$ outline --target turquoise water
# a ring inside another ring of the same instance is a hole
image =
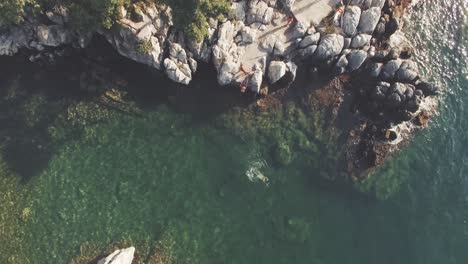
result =
[[[149,95],[141,108],[125,103],[123,109],[139,109],[134,111],[106,106],[91,98],[84,98],[79,94],[60,96],[61,88],[74,85],[69,81],[31,80],[26,66],[24,76],[4,83],[8,89],[1,96],[21,98],[15,101],[20,111],[9,111],[9,105],[0,105],[2,123],[6,124],[1,131],[2,141],[6,138],[4,164],[0,163],[0,263],[67,263],[85,251],[83,244],[102,249],[113,243],[134,244],[143,257],[159,245],[169,257],[164,263],[331,263],[465,263],[468,258],[468,149],[468,89],[466,58],[466,2],[439,0],[415,9],[407,34],[417,46],[417,57],[424,75],[448,90],[441,104],[440,113],[422,133],[391,162],[373,175],[376,190],[365,194],[320,179],[325,174],[334,176],[339,165],[334,158],[340,147],[333,144],[334,137],[323,131],[320,124],[307,127],[315,117],[301,114],[296,108],[286,110],[288,115],[277,114],[265,118],[264,129],[253,129],[253,136],[247,133],[248,129],[227,129],[219,124],[226,116],[247,124],[251,119],[231,114],[221,99],[212,101],[192,91],[170,90],[171,98],[181,92],[191,94],[176,103],[154,100]],[[275,160],[275,142],[290,135],[292,139],[279,142],[293,149],[292,160],[288,165],[279,165]],[[252,167],[257,168],[270,179],[269,185],[249,181],[245,171]],[[36,88],[47,84],[55,91],[49,94]],[[12,92],[15,85],[27,90],[27,95]],[[155,79],[156,86],[165,86],[167,82]],[[128,87],[137,95],[138,87]],[[130,81],[129,86],[138,86],[138,82]],[[244,104],[243,99],[236,99],[236,104]],[[197,86],[191,88],[205,90]]]

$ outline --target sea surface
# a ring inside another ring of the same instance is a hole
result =
[[[247,104],[235,91],[216,97],[209,93],[215,85],[215,80],[185,88],[162,89],[170,84],[162,77],[152,77],[148,80],[135,79],[128,82],[129,102],[109,103],[108,99],[86,97],[76,88],[79,77],[37,73],[38,69],[26,64],[18,66],[14,58],[0,58],[1,77],[0,82],[0,148],[2,155],[0,159],[0,263],[84,263],[114,246],[136,246],[139,261],[152,260],[156,263],[231,263],[404,264],[468,264],[468,133],[467,2],[462,0],[421,1],[413,10],[406,32],[416,48],[416,57],[423,76],[446,90],[440,104],[440,114],[431,120],[429,128],[423,131],[390,162],[374,173],[364,187],[351,188],[321,180],[323,175],[335,176],[336,159],[331,158],[340,148],[329,144],[316,126],[313,134],[280,130],[283,136],[293,132],[292,141],[297,139],[309,147],[303,152],[294,152],[286,164],[277,164],[268,141],[245,134],[245,128],[234,131],[219,124],[233,116],[232,109]],[[261,123],[263,131],[270,132],[283,125],[283,114]],[[291,108],[295,118],[290,121],[296,124],[303,119],[300,111]],[[268,177],[268,183],[247,176],[253,174]],[[239,123],[247,117],[234,116]],[[130,66],[121,66],[124,71],[132,71]]]

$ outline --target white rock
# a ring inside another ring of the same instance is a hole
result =
[[[97,264],[132,264],[133,258],[134,258],[135,248],[133,247],[129,247],[129,248],[117,250],[105,258],[99,260]]]
[[[166,74],[170,79],[176,82],[183,84],[189,84],[191,80],[192,79],[190,65],[186,64],[177,63],[169,58],[164,59],[164,63]]]
[[[356,30],[360,20],[361,13],[361,9],[357,6],[348,6],[345,10],[345,11],[342,17],[341,26],[343,30],[344,33],[349,36],[353,36],[356,34],[357,30]]]
[[[280,61],[272,61],[270,64],[268,71],[268,75],[270,83],[275,83],[279,80],[285,75],[287,70],[287,66],[284,62]]]

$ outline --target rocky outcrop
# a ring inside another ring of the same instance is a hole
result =
[[[133,247],[128,247],[130,248],[116,250],[111,254],[104,258],[100,260],[99,260],[97,264],[131,264],[134,258],[135,248]]]

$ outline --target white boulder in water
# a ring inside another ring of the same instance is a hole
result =
[[[135,247],[128,247],[130,248],[116,250],[111,254],[105,258],[102,259],[98,261],[98,264],[131,264],[133,260],[135,251]]]

